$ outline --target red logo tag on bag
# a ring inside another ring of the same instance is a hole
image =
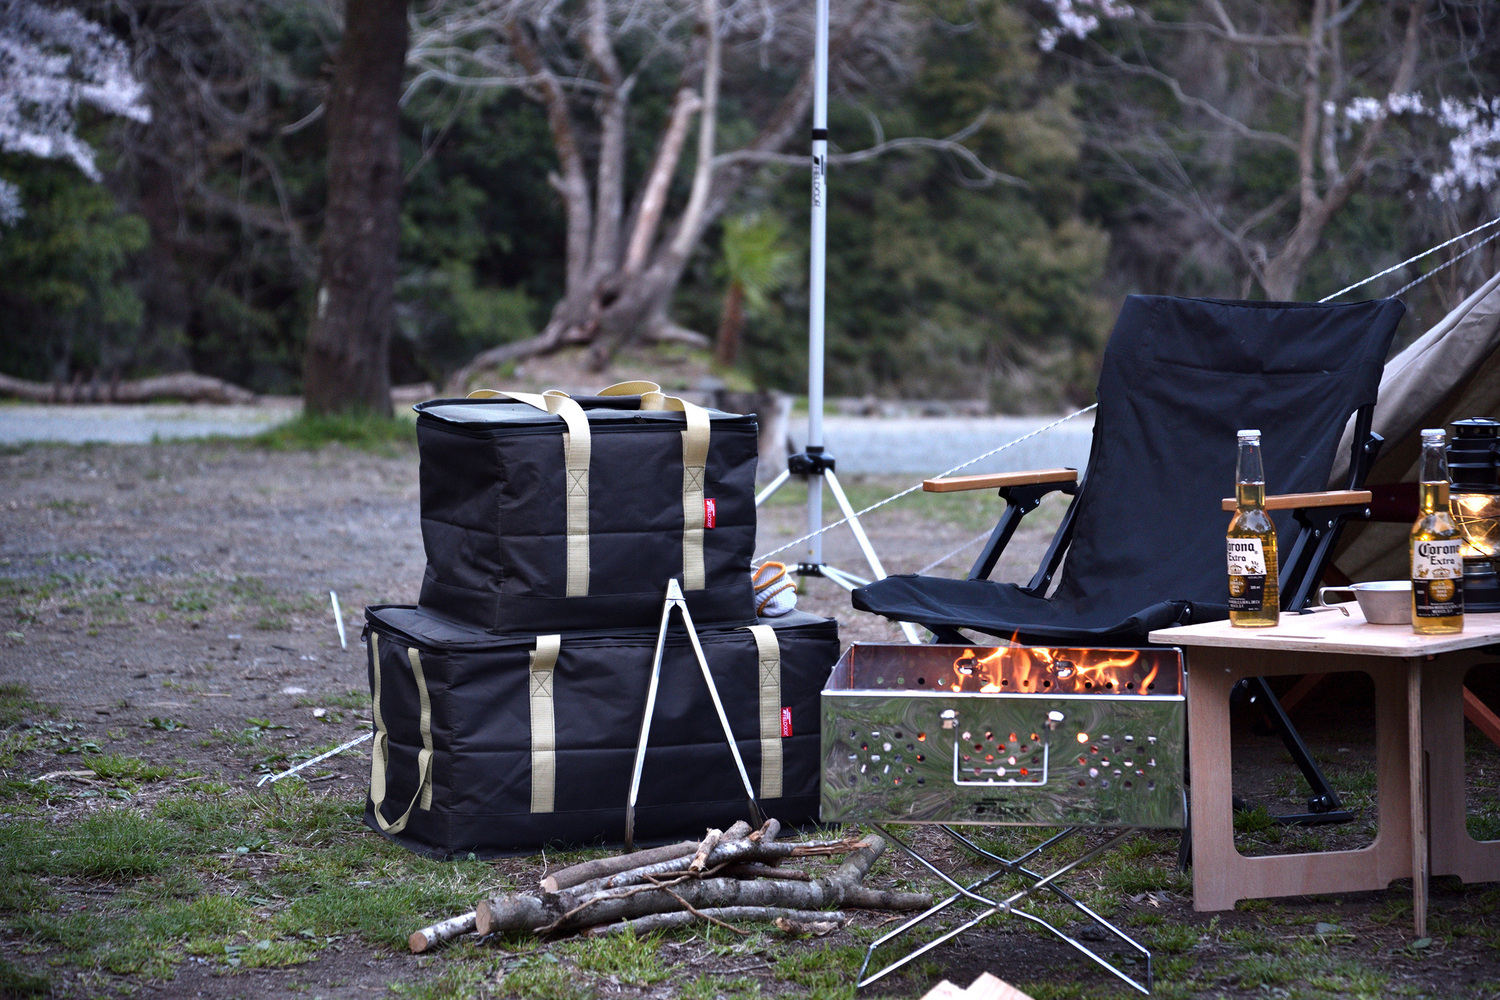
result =
[[[790,707],[783,707],[781,711],[781,736],[784,738],[789,738],[793,735],[792,730],[792,713]]]
[[[704,527],[707,529],[713,529],[716,525],[716,502],[714,498],[704,498]]]

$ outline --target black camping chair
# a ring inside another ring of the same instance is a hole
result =
[[[1381,442],[1368,428],[1383,364],[1405,307],[1396,299],[1329,305],[1132,296],[1127,299],[1104,352],[1090,461],[1081,485],[1072,469],[931,481],[930,490],[997,487],[1008,506],[966,580],[898,574],[858,588],[851,594],[855,608],[925,626],[944,642],[969,642],[958,629],[968,629],[1033,645],[1143,645],[1153,629],[1228,618],[1222,498],[1233,493],[1237,429],[1260,428],[1267,488],[1277,494],[1319,494],[1286,502],[1277,514],[1282,610],[1304,609],[1326,566],[1342,521],[1368,515],[1368,504],[1326,490],[1341,435],[1352,414],[1356,425],[1347,488],[1359,488]],[[1020,519],[1054,491],[1075,495],[1035,576],[1024,586],[987,579]],[[1267,711],[1314,792],[1307,814],[1279,818],[1286,822],[1324,822],[1350,819],[1262,678],[1245,695]],[[1062,578],[1048,594],[1060,565]]]

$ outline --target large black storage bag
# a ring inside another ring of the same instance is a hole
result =
[[[652,627],[659,618],[668,579],[677,578],[697,623],[750,623],[755,617],[749,569],[755,542],[754,488],[758,432],[754,417],[692,407],[691,412],[639,409],[643,397],[544,397],[437,400],[417,405],[422,532],[428,561],[418,606],[500,634]],[[708,440],[689,447],[690,417]],[[538,408],[542,399],[558,412]]]
[[[376,732],[366,824],[413,850],[433,857],[491,856],[550,844],[618,843],[624,836],[625,807],[646,698],[656,631],[499,637],[410,607],[385,606],[366,609],[370,672]],[[817,816],[820,761],[819,694],[839,654],[836,621],[796,612],[751,628],[699,628],[699,637],[748,773],[764,812],[788,825],[811,821]],[[675,615],[668,639],[636,811],[636,840],[703,835],[703,830],[748,818],[747,798],[686,634]]]

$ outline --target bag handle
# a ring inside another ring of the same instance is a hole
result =
[[[531,745],[531,813],[549,813],[554,811],[556,780],[556,740],[554,674],[560,650],[560,634],[537,635],[533,649],[529,655],[529,698]]]
[[[590,560],[589,519],[589,470],[591,454],[591,437],[587,418],[581,406],[565,394],[555,390],[540,394],[508,392],[481,388],[470,393],[469,398],[506,398],[529,405],[562,418],[567,426],[563,438],[566,493],[566,597],[588,596],[589,591]]]
[[[760,799],[782,798],[784,773],[782,739],[784,730],[781,679],[781,654],[775,630],[768,625],[744,626],[753,636],[757,648],[761,762],[760,785]]]
[[[684,519],[682,580],[684,590],[701,590],[707,587],[703,533],[707,526],[707,511],[705,499],[706,465],[711,440],[711,421],[706,409],[677,397],[665,394],[657,383],[645,380],[619,382],[601,389],[596,395],[607,397],[640,395],[641,409],[684,413],[682,502]],[[469,393],[469,398],[508,398],[563,417],[569,430],[565,435],[568,493],[568,526],[567,597],[588,595],[588,508],[589,492],[588,471],[590,448],[588,421],[580,405],[561,390],[549,390],[543,394],[517,393],[483,389]]]
[[[419,729],[424,747],[418,754],[418,787],[404,813],[395,821],[387,821],[381,811],[386,797],[389,760],[388,732],[381,713],[381,669],[379,635],[372,632],[370,639],[370,652],[372,667],[372,715],[376,728],[371,764],[370,795],[374,817],[381,830],[395,835],[405,829],[414,808],[431,810],[432,790],[432,762],[434,751],[431,729],[431,704],[418,652],[415,648],[408,648],[407,656],[416,680],[420,705]]]
[[[683,554],[683,590],[701,590],[707,587],[704,559],[704,532],[707,525],[707,508],[705,495],[706,465],[711,440],[711,421],[706,409],[677,397],[667,395],[658,390],[642,393],[642,409],[684,412],[686,427],[682,433],[683,449],[683,471],[682,494],[684,523],[682,544]]]

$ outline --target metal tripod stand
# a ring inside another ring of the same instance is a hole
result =
[[[823,433],[827,193],[826,189],[829,20],[829,0],[816,0],[813,122],[811,163],[812,169],[810,265],[809,365],[809,428],[805,451],[789,457],[787,470],[779,474],[754,500],[758,508],[795,475],[807,484],[807,524],[808,546],[805,559],[797,564],[795,571],[799,576],[822,576],[850,591],[870,581],[825,564],[822,555],[822,487],[825,481],[854,534],[876,580],[887,575],[880,560],[837,479],[834,458],[825,452]],[[921,642],[915,626],[904,622],[900,625],[909,643]]]

